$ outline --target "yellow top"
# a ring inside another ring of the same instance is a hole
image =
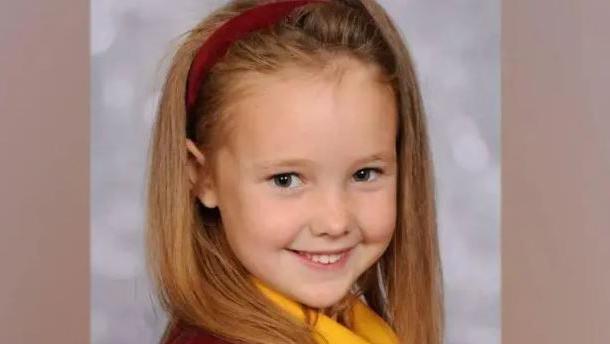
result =
[[[350,329],[337,322],[324,314],[318,312],[318,319],[315,325],[315,330],[330,344],[397,344],[398,340],[392,328],[379,316],[358,298],[353,308],[353,329]],[[265,295],[283,309],[304,322],[305,316],[300,306],[294,301],[271,289],[258,280],[254,279],[255,284],[261,291]],[[317,338],[319,343],[327,343],[318,338]]]

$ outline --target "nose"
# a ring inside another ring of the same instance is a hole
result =
[[[311,227],[314,235],[319,236],[328,235],[326,236],[339,237],[344,235],[349,232],[351,224],[351,214],[349,204],[345,192],[342,191],[328,192],[320,203],[318,208],[319,210],[317,219]]]

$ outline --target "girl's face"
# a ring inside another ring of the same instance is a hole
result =
[[[324,72],[315,76],[295,67],[270,75],[250,74],[242,80],[251,92],[231,105],[229,136],[218,152],[213,181],[209,187],[199,187],[199,197],[206,205],[219,208],[229,244],[237,257],[250,273],[270,287],[293,299],[311,307],[329,307],[346,295],[358,277],[376,262],[387,248],[395,229],[397,164],[395,148],[397,124],[397,107],[391,88],[376,81],[377,68],[346,58],[336,62],[345,70],[341,78]]]

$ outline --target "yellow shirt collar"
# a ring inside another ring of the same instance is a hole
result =
[[[365,304],[359,298],[354,305],[353,322],[353,329],[350,329],[337,322],[324,314],[318,312],[318,319],[315,325],[315,330],[331,344],[397,344],[398,340],[394,332],[388,324]],[[258,280],[254,278],[255,284],[261,292],[281,308],[302,321],[306,318],[301,308],[296,302],[271,289]],[[325,342],[318,339],[319,344]]]

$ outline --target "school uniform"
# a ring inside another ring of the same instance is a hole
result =
[[[396,335],[388,324],[365,304],[360,300],[356,300],[353,310],[353,328],[350,329],[323,314],[319,314],[315,327],[316,331],[327,340],[329,344],[397,344],[398,342]],[[188,326],[177,325],[165,344],[231,344],[201,329]],[[290,299],[260,283],[256,283],[260,290],[270,299],[283,309],[294,316],[303,321],[305,317],[301,309],[297,303]]]
[[[164,344],[232,344],[214,336],[210,333],[198,328],[190,326],[186,326],[182,324],[177,324],[171,332],[167,340]]]

